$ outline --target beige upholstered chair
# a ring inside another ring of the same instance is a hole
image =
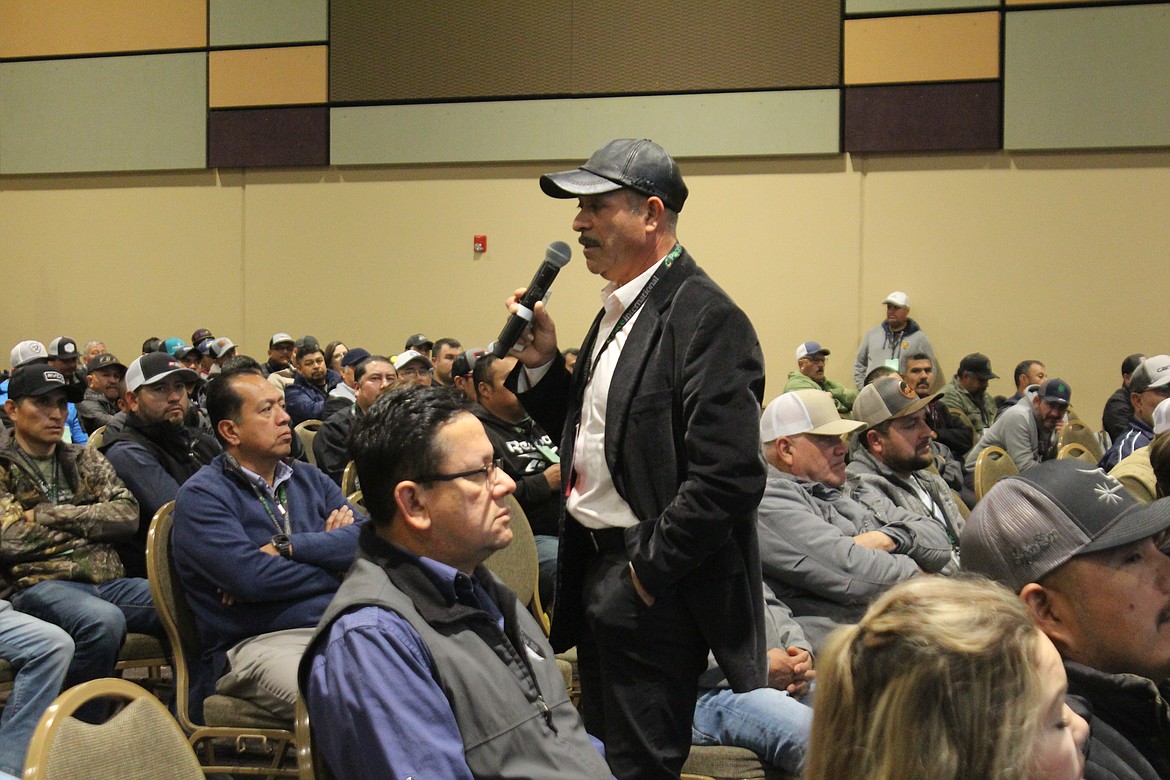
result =
[[[107,427],[103,425],[96,429],[90,434],[85,446],[88,448],[100,448],[104,439],[104,432]]]
[[[549,619],[542,606],[539,594],[539,564],[535,538],[526,515],[513,495],[508,495],[506,500],[511,516],[510,526],[513,532],[513,538],[509,546],[496,552],[484,564],[513,591],[520,603],[525,605],[537,620],[547,636],[550,626]],[[571,699],[575,705],[579,702],[580,694],[575,652],[558,654],[557,665],[561,672]]]
[[[1099,462],[1099,458],[1091,451],[1079,442],[1071,442],[1059,448],[1057,458],[1060,459],[1075,459],[1095,465]]]
[[[778,768],[764,764],[755,753],[745,748],[714,746],[693,746],[683,768],[680,780],[690,778],[694,780],[787,780],[790,776]]]
[[[295,426],[294,431],[301,441],[305,450],[307,459],[309,463],[316,465],[316,458],[313,448],[313,440],[323,424],[322,420],[311,419],[306,420]]]
[[[1068,445],[1074,443],[1081,445],[1088,452],[1092,454],[1092,463],[1097,463],[1105,455],[1098,436],[1083,423],[1078,420],[1070,420],[1059,432],[1057,440],[1057,447],[1058,453]],[[1081,458],[1087,462],[1087,458]]]
[[[204,702],[204,725],[194,724],[188,710],[191,659],[197,659],[200,653],[195,620],[180,582],[174,574],[170,550],[174,501],[162,506],[155,516],[147,538],[147,565],[154,601],[172,648],[176,702],[176,716],[192,747],[202,751],[205,770],[208,774],[223,774],[272,777],[297,777],[297,769],[283,766],[288,746],[293,743],[292,723],[281,722],[265,710],[245,700],[218,694],[211,695]],[[271,755],[271,764],[265,767],[217,763],[216,741],[232,740],[238,752],[243,752],[250,743]]]
[[[1004,477],[1019,474],[1018,469],[1009,455],[1003,448],[996,446],[988,446],[977,457],[974,475],[974,487],[977,501],[981,500],[996,482]]]
[[[359,490],[356,468],[354,462],[350,461],[344,469],[341,484],[342,494],[348,496]]]
[[[130,682],[116,678],[102,678],[78,685],[61,694],[42,716],[30,744],[23,776],[27,780],[90,780],[94,778],[117,778],[121,780],[202,780],[204,775],[197,759],[183,732],[170,714],[151,693]],[[113,698],[129,702],[105,723],[96,725],[83,722],[71,717],[78,707],[96,698]]]

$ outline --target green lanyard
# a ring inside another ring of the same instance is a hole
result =
[[[245,471],[238,461],[230,454],[226,454],[225,459],[232,468],[243,478],[262,505],[265,511],[276,528],[278,533],[291,534],[291,525],[289,520],[288,511],[287,489],[284,483],[277,487],[273,494],[276,504],[274,509],[267,495]],[[279,513],[281,520],[277,520],[276,514]]]
[[[40,488],[52,504],[57,505],[59,496],[58,477],[58,462],[55,451],[52,456],[51,483],[47,483],[40,468],[34,461],[18,444],[13,448],[28,468]]]
[[[586,355],[588,362],[583,373],[586,378],[583,386],[588,385],[592,378],[595,367],[601,356],[616,336],[633,317],[649,297],[650,293],[683,251],[681,245],[676,243],[672,249],[666,256],[636,298],[623,313],[616,324],[607,336],[595,357],[591,359]]]

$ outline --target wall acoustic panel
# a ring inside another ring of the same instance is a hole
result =
[[[845,15],[890,13],[966,9],[996,9],[1000,7],[1000,0],[845,0]]]
[[[203,168],[205,164],[206,126],[206,53],[172,54],[0,63],[0,174]]]
[[[893,85],[846,87],[844,98],[844,152],[890,152],[999,149],[1000,145],[1001,105],[1001,84],[997,81],[912,85]]]
[[[615,137],[650,137],[678,156],[745,156],[839,153],[839,93],[838,89],[751,93],[485,102],[332,108],[330,125],[331,163],[340,165],[518,161],[581,158]]]
[[[777,89],[807,87],[837,87],[840,82],[840,0],[803,0],[794,3],[763,0],[679,0],[657,3],[644,8],[625,0],[595,0],[573,4],[572,50],[574,94],[594,94]]]
[[[0,58],[36,57],[194,48],[207,46],[206,0],[0,0]]]
[[[325,166],[329,164],[328,134],[328,108],[314,107],[219,110],[210,111],[208,119],[208,167]]]
[[[470,3],[459,0],[429,0],[425,2],[386,2],[382,0],[332,0],[330,4],[330,100],[335,101],[408,101],[497,96],[566,94],[569,90],[572,63],[571,28],[571,4],[539,0],[480,0]]]
[[[759,0],[678,0],[645,8],[630,5],[629,0],[596,0],[591,3],[557,3],[546,0],[482,0],[476,3],[446,0],[418,3],[387,3],[382,0],[331,0],[331,100],[335,102],[399,102],[507,97],[583,96],[838,86],[840,77],[840,0],[809,0],[794,4]]]
[[[209,0],[210,45],[214,47],[225,46],[252,46],[268,44],[311,42],[322,42],[328,40],[328,0]]]
[[[999,12],[981,12],[846,20],[844,27],[844,80],[846,84],[884,83],[989,79],[999,77]]]
[[[209,89],[208,102],[210,107],[279,105],[325,103],[327,99],[328,46],[298,46],[221,51],[212,51],[209,56]]]
[[[1134,6],[1007,12],[1005,31],[1005,149],[1170,146],[1170,9],[1170,4]]]

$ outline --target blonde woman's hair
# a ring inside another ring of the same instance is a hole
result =
[[[816,701],[805,780],[1025,780],[1030,759],[1040,729],[1042,697],[1035,659],[1038,631],[1021,601],[1007,589],[983,578],[918,577],[891,588],[869,608],[859,624],[835,631],[819,656]]]

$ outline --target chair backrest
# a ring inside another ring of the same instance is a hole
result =
[[[85,446],[89,448],[98,448],[102,445],[104,438],[105,424],[96,429],[90,434]]]
[[[505,500],[511,516],[510,526],[513,532],[512,541],[507,547],[494,553],[485,561],[485,565],[505,583],[515,594],[520,603],[525,605],[541,624],[547,634],[549,626],[548,619],[540,602],[538,582],[539,578],[539,562],[535,538],[527,517],[514,495],[508,495]]]
[[[1068,445],[1074,443],[1081,445],[1085,450],[1091,454],[1094,463],[1099,462],[1104,454],[1104,450],[1096,433],[1089,428],[1083,423],[1078,421],[1069,421],[1060,431],[1057,438],[1057,446],[1058,452]]]
[[[147,569],[154,603],[170,644],[173,660],[177,719],[184,730],[190,732],[199,727],[191,721],[188,710],[191,662],[199,657],[200,647],[194,615],[187,601],[184,590],[174,571],[171,549],[174,501],[161,506],[154,516],[147,537]]]
[[[1057,459],[1076,459],[1096,465],[1100,459],[1082,444],[1074,441],[1067,444],[1059,448]]]
[[[203,780],[204,773],[186,737],[168,711],[152,694],[131,682],[118,678],[101,678],[78,685],[61,694],[43,714],[30,743],[23,776],[29,780],[86,780],[97,777],[116,777],[122,780]],[[116,698],[130,703],[103,724],[88,724],[71,717],[77,708],[96,698]]]
[[[322,420],[311,419],[306,420],[295,426],[294,431],[301,441],[305,450],[306,456],[308,460],[311,464],[316,465],[316,458],[313,448],[313,440],[323,424]]]
[[[313,743],[311,726],[309,713],[303,697],[298,697],[295,712],[295,733],[297,748],[297,763],[299,780],[334,780],[334,776]]]
[[[358,490],[359,488],[355,463],[351,460],[346,466],[344,470],[341,482],[341,490],[344,495],[348,496]]]
[[[969,518],[970,514],[970,509],[959,493],[953,490],[951,492],[953,500],[961,516],[965,519]]]
[[[993,445],[985,448],[977,457],[974,475],[974,485],[977,501],[982,500],[983,497],[999,479],[1019,473],[1018,469],[1009,455],[1003,448]]]

